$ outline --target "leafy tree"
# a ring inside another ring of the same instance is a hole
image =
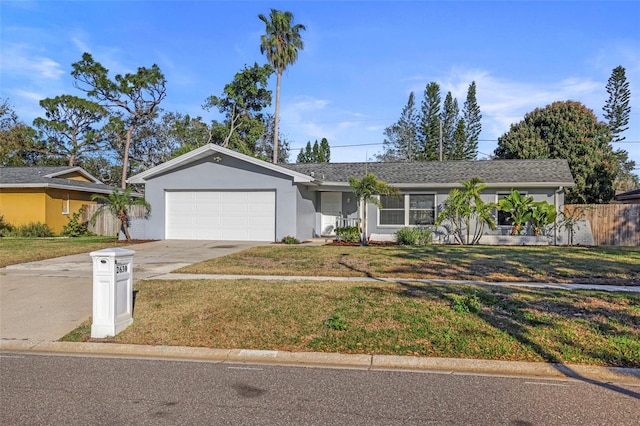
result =
[[[296,62],[299,50],[303,50],[304,46],[300,33],[307,28],[301,24],[293,24],[294,17],[292,13],[288,11],[279,11],[272,8],[269,17],[262,14],[258,16],[260,20],[264,22],[266,27],[265,34],[261,36],[261,43],[260,47],[261,53],[266,54],[268,62],[275,68],[277,76],[276,93],[276,99],[273,138],[273,163],[278,163],[279,108],[280,110],[280,96],[281,78],[285,69]]]
[[[272,161],[274,150],[273,150],[275,120],[273,114],[265,114],[262,119],[264,126],[264,132],[256,144],[255,152],[255,156],[265,161]],[[277,141],[279,148],[277,152],[278,162],[281,163],[287,163],[289,158],[290,146],[289,140],[283,134],[278,134]]]
[[[75,86],[97,100],[106,107],[123,111],[127,115],[124,118],[127,129],[124,148],[121,187],[125,189],[128,170],[129,149],[131,145],[132,135],[138,125],[155,117],[157,107],[166,95],[166,80],[158,66],[154,64],[151,68],[139,67],[136,73],[118,74],[113,81],[108,76],[108,70],[98,62],[95,62],[91,54],[84,53],[81,61],[72,64],[73,70],[71,74],[76,79]]]
[[[117,188],[110,194],[106,196],[101,194],[96,194],[92,195],[91,200],[102,203],[100,208],[95,211],[90,220],[94,224],[99,215],[103,214],[105,209],[109,211],[117,217],[121,222],[121,230],[124,234],[127,241],[131,241],[131,237],[129,231],[129,207],[137,205],[144,206],[146,218],[151,212],[151,205],[142,197],[134,197],[130,187],[121,191]]]
[[[253,155],[255,151],[255,144],[264,131],[264,126],[260,114],[263,109],[271,104],[271,91],[267,90],[268,80],[274,71],[272,66],[268,65],[260,66],[256,63],[251,67],[246,66],[236,74],[233,81],[225,86],[222,96],[209,96],[203,108],[208,109],[215,107],[225,116],[224,126],[226,135],[219,145],[235,149],[246,154]]]
[[[626,138],[620,135],[629,128],[627,127],[629,120],[631,108],[629,104],[630,102],[630,93],[629,84],[626,78],[624,67],[620,66],[614,68],[606,86],[606,90],[609,96],[603,108],[604,112],[604,117],[607,121],[610,130],[613,137],[613,142],[618,142],[622,141]]]
[[[481,192],[488,186],[478,178],[472,178],[471,180],[462,182],[462,190],[455,188],[450,191],[447,198],[444,202],[435,224],[439,226],[445,223],[451,228],[451,233],[459,244],[477,244],[484,232],[486,225],[491,229],[496,229],[495,221],[491,213],[493,208],[492,204],[484,202],[481,198]],[[471,231],[473,223],[474,234],[471,237]]]
[[[418,130],[418,139],[421,150],[416,154],[420,160],[434,161],[439,159],[440,125],[440,110],[441,106],[440,87],[436,82],[431,82],[425,87],[424,99],[421,105],[421,115]]]
[[[105,184],[111,186],[117,186],[122,173],[120,165],[115,164],[111,158],[105,154],[99,154],[86,157],[79,159],[78,165]]]
[[[417,159],[417,153],[419,152],[418,139],[418,128],[419,118],[416,110],[414,93],[411,91],[407,103],[403,109],[400,117],[398,121],[384,130],[385,135],[383,153],[376,156],[379,161],[413,161]]]
[[[623,192],[630,191],[640,187],[640,181],[637,174],[632,173],[636,167],[636,162],[629,159],[628,152],[622,149],[617,149],[613,153],[617,160],[617,171],[614,186],[614,190]]]
[[[567,160],[574,178],[576,185],[566,190],[566,201],[573,204],[606,203],[614,197],[613,181],[617,170],[616,159],[610,144],[612,137],[607,125],[598,121],[593,112],[580,103],[572,101],[559,101],[526,114],[523,121],[512,125],[509,131],[499,138],[497,147],[494,154],[497,158],[508,159],[539,159],[554,158]]]
[[[69,166],[73,166],[79,157],[85,154],[99,151],[102,147],[102,136],[95,126],[107,117],[108,111],[97,103],[71,95],[63,95],[53,98],[47,98],[40,101],[40,105],[45,111],[45,118],[38,117],[34,121],[34,126],[47,136],[45,154],[65,158]]]
[[[21,121],[18,116],[12,108],[8,100],[5,99],[0,102],[0,166],[26,166],[41,165],[46,160],[39,150],[43,148],[43,144],[37,142],[37,132],[32,128]]]
[[[377,179],[373,173],[368,173],[361,180],[351,176],[349,180],[351,190],[357,202],[357,208],[363,220],[362,227],[361,245],[367,245],[367,209],[366,207],[368,203],[374,204],[381,208],[380,200],[376,197],[379,195],[399,195],[399,191],[385,182]]]
[[[482,127],[481,124],[482,115],[476,99],[476,84],[474,80],[469,86],[466,99],[464,104],[462,113],[466,135],[466,141],[464,149],[464,157],[459,159],[465,159],[469,160],[477,158],[478,142]]]

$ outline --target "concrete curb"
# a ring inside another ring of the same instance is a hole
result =
[[[443,358],[428,358],[405,356],[276,351],[262,350],[197,348],[193,347],[129,345],[110,343],[90,343],[20,340],[0,340],[0,351],[7,352],[35,353],[65,355],[98,356],[167,359],[187,361],[201,361],[237,364],[245,363],[372,370],[388,370],[434,372],[446,374],[493,375],[515,377],[528,377],[542,379],[572,379],[591,382],[624,384],[632,386],[640,386],[640,369],[546,363],[501,361]]]

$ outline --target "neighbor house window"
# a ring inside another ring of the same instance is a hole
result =
[[[70,206],[70,201],[69,196],[67,193],[66,197],[63,197],[62,202],[62,214],[66,214],[65,215],[69,214]]]
[[[394,196],[381,196],[380,199],[382,207],[380,210],[379,221],[379,225],[385,225],[408,226],[433,225],[435,214],[435,194],[405,194],[398,197]]]

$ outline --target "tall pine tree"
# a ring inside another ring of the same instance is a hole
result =
[[[433,161],[439,159],[440,120],[441,99],[440,94],[440,86],[435,82],[431,82],[425,87],[424,98],[421,107],[421,116],[418,137],[420,148],[417,153],[418,159],[422,160]]]
[[[462,113],[465,127],[466,137],[464,152],[464,159],[470,160],[477,158],[478,142],[482,127],[481,123],[482,115],[476,99],[476,84],[473,80],[468,89],[467,96],[464,104]]]
[[[456,143],[454,139],[454,135],[457,127],[459,112],[458,102],[452,95],[450,91],[446,95],[440,119],[442,123],[443,159],[446,160],[455,160],[460,159],[453,153],[459,150],[455,147]]]
[[[620,66],[614,68],[606,86],[606,90],[609,96],[603,108],[604,112],[604,117],[607,121],[609,127],[613,136],[613,142],[618,142],[622,141],[626,138],[620,134],[628,129],[629,118],[631,109],[629,104],[630,100],[630,95],[629,84],[626,79],[624,67]]]

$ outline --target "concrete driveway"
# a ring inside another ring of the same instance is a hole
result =
[[[8,266],[0,269],[0,338],[7,340],[57,340],[75,328],[92,315],[92,260],[88,253],[84,253],[40,261]],[[134,280],[159,276],[184,266],[205,260],[230,254],[268,243],[252,242],[166,240],[127,246],[126,248],[134,251]]]

